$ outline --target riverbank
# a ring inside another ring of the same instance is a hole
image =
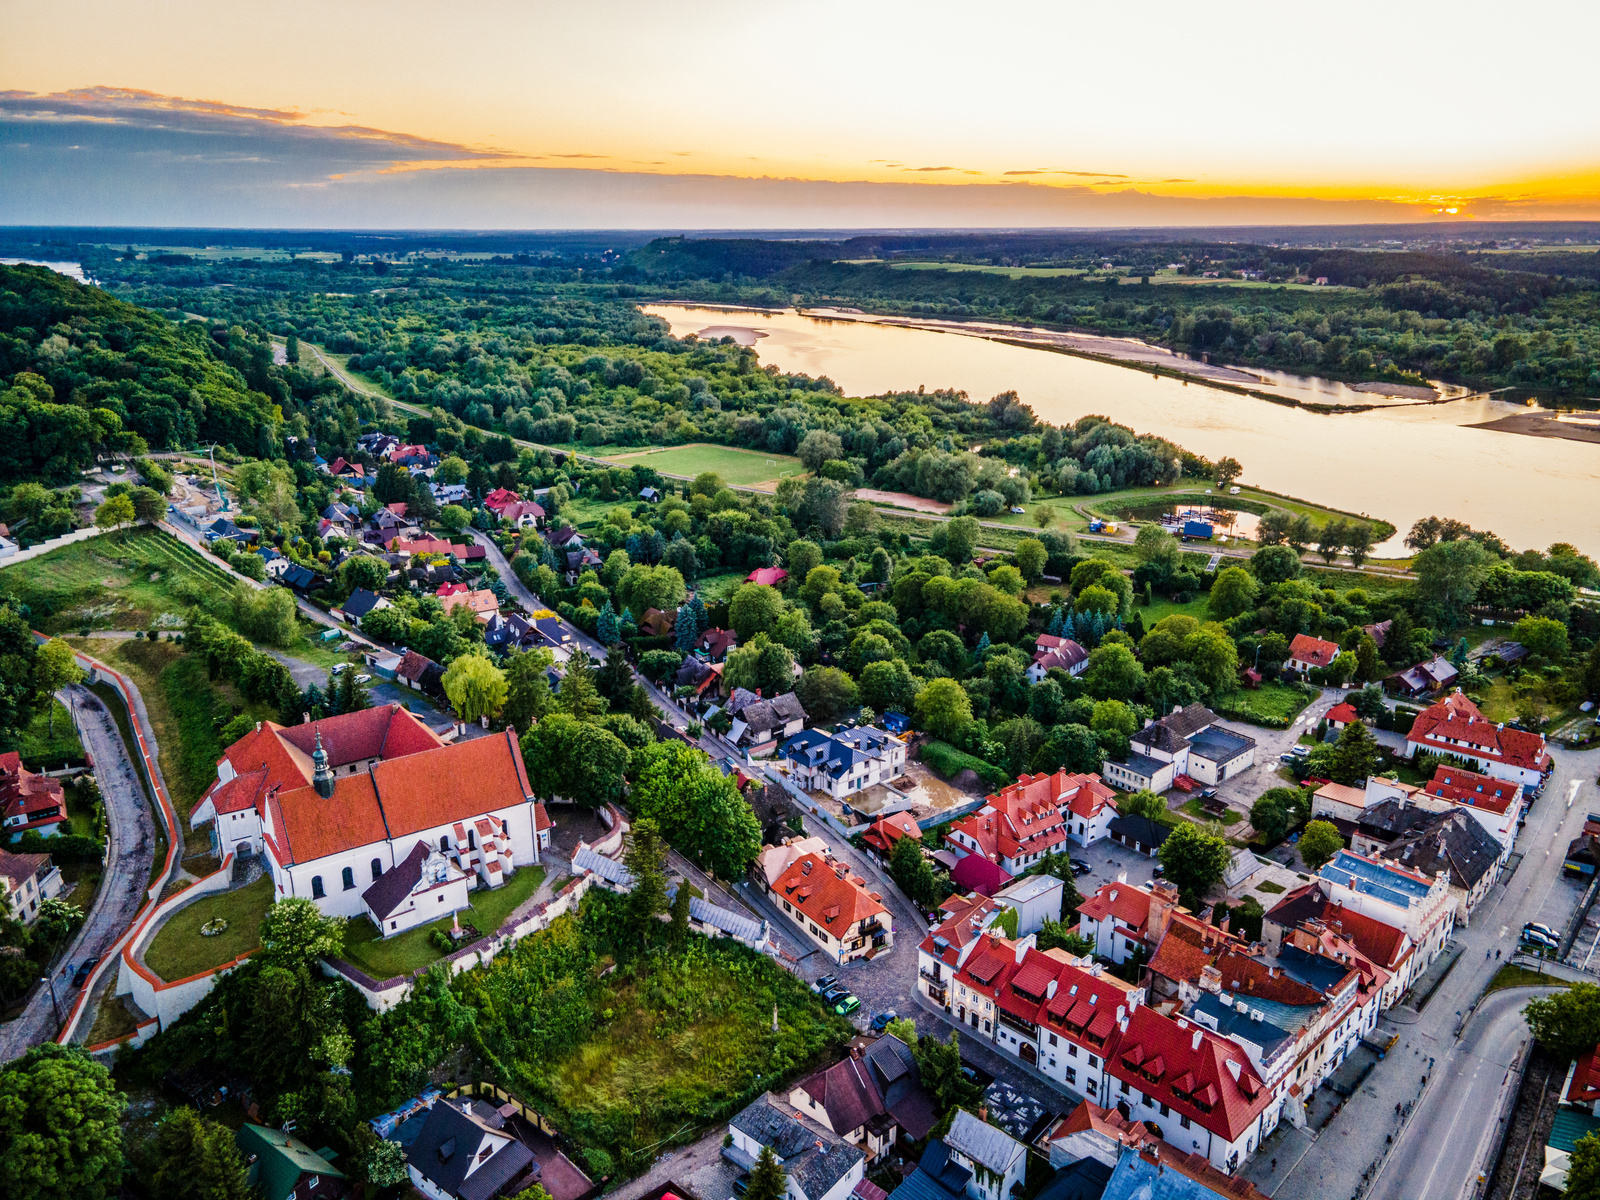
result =
[[[1560,414],[1546,411],[1511,414],[1492,421],[1478,423],[1468,427],[1535,437],[1560,439],[1577,442],[1600,443],[1600,421],[1592,417],[1563,419]]]

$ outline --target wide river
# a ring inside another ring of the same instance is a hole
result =
[[[1263,489],[1390,521],[1399,531],[1379,552],[1403,557],[1402,537],[1415,520],[1437,513],[1495,532],[1518,550],[1567,541],[1600,558],[1600,444],[1471,428],[1473,424],[1527,410],[1523,406],[1479,397],[1429,405],[1385,407],[1366,412],[1326,415],[1062,353],[1003,344],[982,337],[780,312],[647,305],[644,310],[669,321],[673,334],[755,332],[758,355],[783,370],[828,376],[849,394],[866,396],[925,387],[960,389],[977,401],[1014,389],[1042,420],[1065,425],[1086,414],[1102,414],[1139,432],[1157,434],[1213,460],[1232,455],[1244,465],[1244,481]]]

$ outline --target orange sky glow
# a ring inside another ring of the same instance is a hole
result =
[[[819,204],[817,225],[869,217],[878,194],[888,223],[1056,224],[1197,223],[1204,218],[1298,221],[1600,219],[1600,111],[1588,82],[1600,6],[1535,0],[1523,5],[1383,3],[1301,6],[1238,0],[1208,7],[1158,0],[1139,6],[1008,0],[978,6],[945,0],[588,0],[582,4],[497,0],[239,4],[70,0],[27,6],[12,0],[0,49],[1,150],[22,168],[11,190],[0,180],[0,221],[37,220],[51,208],[50,184],[92,179],[97,205],[113,205],[119,177],[158,206],[163,176],[201,170],[218,195],[248,196],[250,212],[294,212],[291,190],[400,197],[445,221],[573,211],[575,188],[588,188],[629,225],[692,212],[697,196],[724,225],[753,225]],[[655,184],[607,185],[606,176],[672,176]],[[801,184],[850,185],[824,201]],[[394,175],[437,175],[393,190]],[[281,171],[265,166],[285,146]]]

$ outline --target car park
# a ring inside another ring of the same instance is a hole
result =
[[[833,1009],[836,1014],[843,1016],[848,1016],[860,1009],[861,1003],[857,997],[847,992],[833,1005]]]

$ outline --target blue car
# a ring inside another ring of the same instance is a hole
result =
[[[897,1014],[894,1008],[874,1015],[869,1026],[872,1032],[882,1032],[889,1023],[897,1019]]]
[[[72,979],[72,987],[81,988],[99,961],[98,956],[83,961],[76,970]]]

